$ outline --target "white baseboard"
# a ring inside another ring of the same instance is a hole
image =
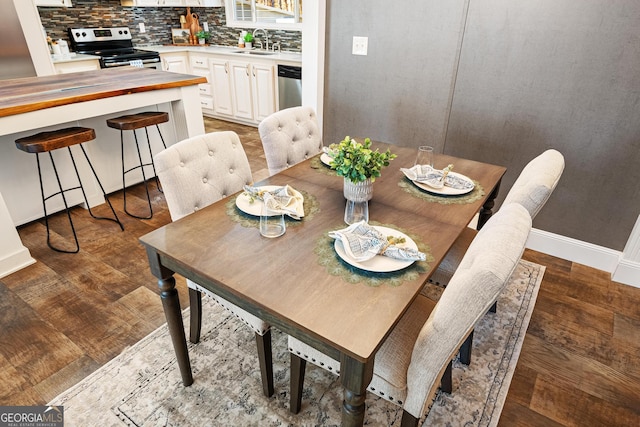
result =
[[[550,255],[611,273],[613,281],[640,288],[640,262],[622,259],[622,252],[613,250],[567,237],[532,228],[527,244],[527,248]]]
[[[15,252],[5,256],[4,258],[0,259],[0,278],[2,278],[36,262],[36,260],[31,257],[29,250],[24,247]]]

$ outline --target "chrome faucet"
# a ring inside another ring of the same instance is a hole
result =
[[[265,44],[264,49],[268,51],[269,49],[269,37],[267,31],[261,28],[256,28],[253,32],[252,34],[254,37],[255,38],[257,32],[261,31],[263,33],[265,40]]]

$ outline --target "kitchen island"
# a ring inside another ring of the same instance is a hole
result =
[[[120,164],[119,133],[106,126],[106,120],[119,115],[151,110],[168,112],[171,120],[161,126],[165,142],[169,145],[186,138],[205,133],[199,99],[198,84],[207,82],[204,77],[182,74],[170,73],[148,68],[121,67],[78,73],[4,80],[0,88],[0,278],[33,262],[28,250],[23,246],[15,227],[43,217],[37,169],[34,157],[15,148],[16,139],[40,132],[74,126],[92,127],[96,130],[97,139],[84,145],[108,194],[122,188]],[[91,207],[103,203],[104,199],[87,165],[81,160],[78,165]],[[158,136],[150,131],[153,152],[158,152],[162,147]],[[61,180],[71,179],[72,166],[67,158],[67,163]],[[64,209],[61,200],[57,205],[52,201],[47,210],[54,211]],[[72,204],[80,204],[83,196],[70,193]],[[131,146],[131,152],[125,152],[125,156],[132,158],[137,155]],[[129,184],[134,184],[137,180],[133,178]]]

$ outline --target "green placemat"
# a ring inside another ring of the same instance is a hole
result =
[[[236,200],[237,196],[231,198],[226,204],[226,210],[227,214],[231,220],[240,224],[244,227],[251,228],[255,228],[259,227],[259,216],[248,215],[236,207]],[[305,215],[302,220],[296,220],[291,218],[287,215],[285,215],[286,227],[294,227],[298,225],[303,221],[312,219],[320,209],[319,204],[315,196],[313,196],[305,191],[295,189],[303,195],[304,199],[303,207]]]
[[[443,204],[466,204],[475,202],[483,198],[486,193],[484,189],[479,182],[474,180],[475,187],[471,192],[463,195],[455,196],[446,196],[434,194],[422,190],[415,186],[408,178],[404,177],[398,182],[398,186],[400,187],[406,192],[415,197],[432,202]]]
[[[413,239],[421,252],[425,253],[426,257],[426,261],[417,261],[404,269],[398,271],[385,273],[379,273],[362,270],[343,261],[337,254],[334,248],[334,239],[328,236],[329,231],[337,230],[345,227],[345,223],[340,223],[324,232],[322,237],[317,240],[315,248],[315,252],[318,257],[318,263],[326,267],[328,273],[332,275],[342,277],[346,282],[354,284],[362,283],[368,286],[378,286],[385,284],[393,287],[401,285],[403,282],[416,279],[420,274],[428,272],[431,268],[430,263],[434,261],[430,251],[430,247],[422,242],[420,238],[403,229],[392,224],[383,224],[375,222],[370,222],[371,225],[375,225],[387,227],[400,231]]]
[[[323,163],[320,159],[321,154],[319,154],[312,158],[310,162],[310,167],[315,170],[322,173],[333,176],[337,176],[336,171],[332,169]]]

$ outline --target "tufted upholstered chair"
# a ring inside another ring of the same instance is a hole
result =
[[[245,184],[253,183],[249,162],[236,132],[227,131],[211,133],[190,138],[177,143],[156,155],[155,160],[158,175],[163,187],[165,196],[173,222],[217,201],[241,190]],[[253,315],[207,290],[191,280],[187,280],[190,300],[190,340],[195,343],[199,341],[200,335],[202,311],[201,298],[203,293],[211,297],[241,320],[254,331],[256,340],[264,394],[269,397],[273,394],[273,376],[270,325]]]
[[[513,202],[519,203],[527,209],[533,219],[543,207],[553,192],[564,170],[564,156],[556,150],[549,149],[532,160],[525,166],[504,200],[503,206]],[[446,286],[460,263],[467,249],[477,234],[477,230],[467,227],[456,241],[436,270],[430,278],[431,282]]]
[[[375,357],[373,377],[368,389],[373,393],[403,408],[402,426],[417,425],[418,421],[429,409],[438,387],[438,382],[465,339],[499,294],[505,287],[521,256],[531,228],[531,219],[528,211],[516,202],[504,207],[487,222],[469,248],[452,279],[436,304],[420,294],[384,342]],[[294,338],[289,337],[289,349],[291,353],[291,410],[296,413],[300,408],[301,393],[306,360],[339,374],[340,363]]]
[[[318,126],[316,114],[312,108],[306,107],[292,107],[274,113],[263,120],[258,127],[265,154],[270,175],[274,175],[282,170],[313,156],[319,153],[323,147],[320,130]]]

